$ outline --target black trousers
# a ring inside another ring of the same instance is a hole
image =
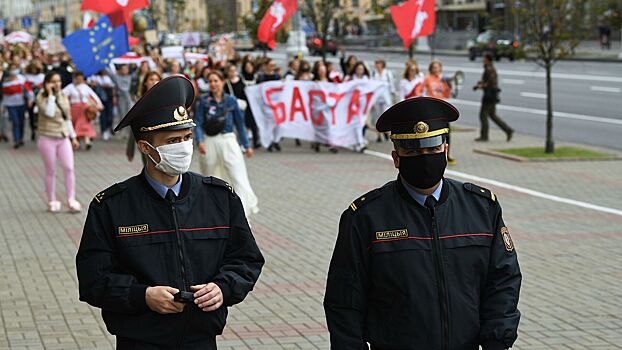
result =
[[[116,336],[116,350],[147,350],[174,349],[169,347],[159,347],[153,344],[145,343],[135,340],[127,338]],[[184,343],[177,349],[182,350],[217,350],[216,340],[215,337],[211,339],[205,339],[200,341],[188,343]]]
[[[496,103],[485,103],[483,102],[480,109],[480,124],[481,122],[480,138],[484,139],[488,139],[489,128],[488,117],[492,120],[507,134],[513,131],[496,113]]]

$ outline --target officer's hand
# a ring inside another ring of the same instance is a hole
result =
[[[189,288],[196,293],[194,293],[195,301],[199,308],[206,312],[217,310],[223,303],[223,297],[221,289],[214,283],[207,283],[209,284],[204,284],[192,286]]]
[[[199,143],[198,145],[198,149],[201,155],[202,154],[206,154],[206,151],[204,143]]]
[[[150,309],[161,314],[179,313],[183,311],[185,304],[176,302],[173,301],[174,295],[179,291],[178,289],[166,286],[147,287],[145,294],[146,303]]]

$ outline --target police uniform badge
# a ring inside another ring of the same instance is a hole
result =
[[[421,121],[417,123],[414,131],[418,134],[420,134],[425,133],[429,131],[429,125],[426,123]]]
[[[178,106],[174,111],[173,116],[175,120],[180,121],[184,120],[188,118],[187,113],[187,111],[184,106]]]
[[[511,253],[514,249],[514,244],[510,235],[509,231],[507,227],[503,226],[500,231],[505,247],[506,251]]]

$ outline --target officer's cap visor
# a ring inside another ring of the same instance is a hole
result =
[[[440,135],[421,139],[407,139],[393,140],[394,144],[401,148],[412,149],[427,148],[436,147],[442,145],[445,141],[445,135]]]

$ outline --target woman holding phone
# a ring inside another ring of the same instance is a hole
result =
[[[61,91],[61,76],[54,70],[45,75],[43,83],[44,89],[37,95],[36,102],[38,110],[37,132],[38,137],[37,144],[45,166],[45,187],[48,203],[48,211],[55,213],[61,211],[61,202],[57,201],[55,188],[56,160],[58,159],[63,170],[69,212],[77,212],[81,211],[81,204],[75,199],[75,179],[73,150],[80,147],[72,124],[70,101]]]

